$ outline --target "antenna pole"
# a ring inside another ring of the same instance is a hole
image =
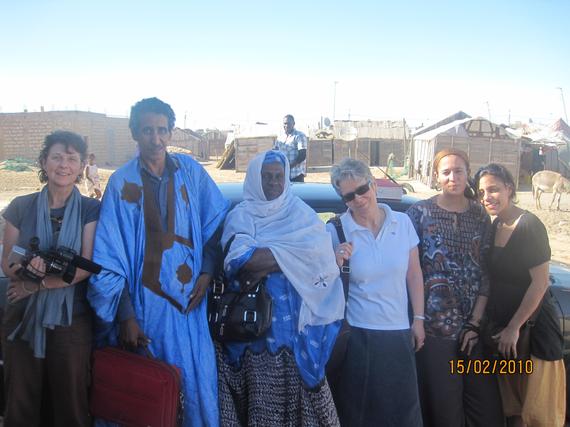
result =
[[[336,90],[338,82],[339,81],[334,81],[333,100],[333,125],[336,117]]]
[[[563,91],[562,87],[557,87],[558,90],[560,90],[561,97],[564,113],[566,122],[568,125],[568,119],[565,102],[564,98]]]

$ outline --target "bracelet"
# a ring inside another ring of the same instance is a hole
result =
[[[470,331],[475,332],[478,336],[480,333],[480,327],[477,325],[472,324],[474,323],[468,322],[464,324],[463,329],[466,331]]]
[[[414,319],[422,320],[425,321],[426,319],[427,318],[423,315],[414,315],[413,318]]]

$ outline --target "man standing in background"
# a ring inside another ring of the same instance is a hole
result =
[[[274,149],[281,151],[287,156],[290,164],[290,182],[304,182],[306,171],[306,163],[307,141],[305,134],[295,129],[295,121],[293,116],[289,114],[284,117],[283,121],[284,135],[282,135],[275,141]]]

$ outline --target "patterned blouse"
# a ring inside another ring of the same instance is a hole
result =
[[[479,295],[489,296],[489,281],[484,261],[488,250],[491,226],[489,218],[481,205],[474,201],[470,201],[469,209],[463,213],[450,212],[438,206],[435,197],[417,202],[407,212],[413,223],[420,241],[419,250],[424,282],[425,310],[425,330],[428,335],[449,339],[456,339],[463,326],[468,320]]]

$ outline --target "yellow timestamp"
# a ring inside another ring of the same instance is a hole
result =
[[[502,375],[529,374],[533,373],[533,360],[523,360],[513,359],[509,360],[499,359],[469,359],[465,360],[461,359],[455,360],[449,360],[450,374],[455,375],[465,375],[469,374],[482,375]]]

